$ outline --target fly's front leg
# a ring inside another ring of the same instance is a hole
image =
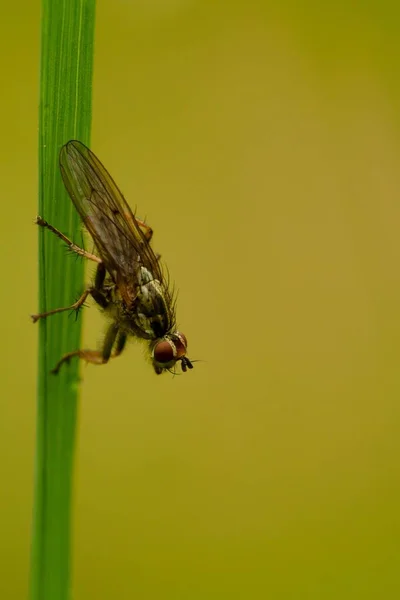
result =
[[[51,310],[43,313],[30,315],[35,324],[39,319],[46,318],[51,315],[66,311],[78,311],[86,300],[89,294],[93,297],[96,302],[103,308],[107,308],[109,302],[106,295],[103,291],[103,287],[106,271],[104,264],[100,262],[97,267],[94,286],[91,286],[87,288],[76,302],[69,306]]]
[[[94,286],[92,287],[90,292],[93,298],[103,309],[107,308],[109,301],[107,298],[104,288],[104,283],[106,275],[106,270],[103,262],[97,265]]]
[[[125,347],[127,338],[127,334],[124,332],[120,332],[118,336],[115,348],[112,354],[111,358],[115,358],[121,354]]]
[[[125,346],[127,335],[123,332],[119,332],[117,324],[113,323],[109,328],[106,335],[102,351],[90,350],[79,350],[67,353],[60,360],[52,371],[53,374],[57,374],[61,366],[64,362],[68,363],[72,357],[76,357],[85,360],[89,363],[97,365],[106,364],[110,358],[114,358],[121,354]],[[112,352],[113,345],[116,341],[115,350]]]
[[[62,240],[67,245],[70,250],[83,257],[98,263],[102,263],[101,259],[93,254],[88,252],[82,248],[73,243],[70,239],[61,232],[46,221],[41,217],[37,216],[35,220],[35,224],[47,229]]]

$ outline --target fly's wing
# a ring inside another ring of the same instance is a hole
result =
[[[162,271],[156,257],[138,224],[129,206],[112,178],[100,161],[85,145],[78,141],[72,140],[62,147],[60,154],[60,169],[65,186],[85,226],[91,235],[108,272],[116,277],[121,295],[128,304],[134,299],[139,267],[143,266],[149,269],[155,279],[163,282]]]

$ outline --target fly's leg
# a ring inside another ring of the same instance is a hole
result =
[[[149,244],[151,240],[153,235],[153,229],[142,220],[136,217],[134,217],[136,223],[139,227],[144,235],[145,239]],[[126,213],[125,216],[128,221],[132,221],[132,217],[131,215]],[[161,259],[161,255],[157,253],[155,254],[157,261]]]
[[[153,229],[149,226],[143,221],[137,218],[136,219],[136,220],[145,237],[148,243],[149,241],[149,244],[153,235]]]
[[[153,235],[153,229],[149,226],[143,221],[137,218],[135,218],[146,239],[149,244],[151,240]],[[160,260],[161,256],[158,252],[155,254],[157,261]]]
[[[104,283],[106,275],[106,269],[103,263],[99,263],[97,267],[96,272],[94,286],[92,286],[90,293],[97,304],[98,304],[104,309],[108,307],[109,301],[106,296],[104,287]]]
[[[36,323],[40,319],[46,318],[52,315],[66,311],[71,311],[73,310],[78,311],[84,303],[88,296],[92,292],[92,288],[87,288],[76,302],[69,306],[51,310],[43,313],[33,314],[31,316],[33,323]]]
[[[94,285],[87,288],[76,302],[69,306],[51,310],[43,313],[30,315],[35,324],[38,320],[61,312],[75,310],[77,312],[84,303],[90,294],[96,302],[103,308],[107,308],[109,302],[103,291],[103,287],[106,271],[103,263],[99,263],[96,272],[95,281]]]
[[[118,332],[118,324],[113,323],[109,328],[106,334],[102,351],[88,350],[78,350],[67,353],[60,359],[55,367],[51,372],[54,374],[58,373],[61,366],[64,362],[69,362],[71,358],[76,356],[87,361],[87,362],[98,365],[107,363],[111,355],[113,345],[114,345]]]
[[[114,358],[120,355],[124,349],[126,344],[127,338],[127,334],[124,332],[120,332],[118,336],[115,348],[112,354],[111,358]]]
[[[83,257],[98,263],[101,264],[102,260],[98,257],[93,254],[88,252],[75,244],[67,237],[61,232],[57,229],[51,225],[41,217],[37,216],[34,223],[47,229],[62,240],[66,244],[70,250]]]
[[[153,235],[153,229],[142,220],[136,217],[134,217],[134,219],[144,235],[149,244]],[[125,217],[128,221],[132,221],[132,215],[127,213],[125,213]]]
[[[121,354],[125,346],[127,337],[125,332],[118,332],[118,325],[114,323],[109,327],[106,335],[102,351],[90,350],[78,350],[65,354],[50,373],[57,374],[61,366],[64,362],[68,363],[72,357],[76,357],[85,360],[89,363],[97,365],[106,364],[110,358],[114,358]],[[112,351],[115,341],[116,343],[113,353]]]

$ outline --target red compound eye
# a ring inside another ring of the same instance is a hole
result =
[[[176,358],[180,358],[186,354],[187,344],[187,340],[185,335],[179,332],[177,332],[175,338],[174,337],[174,342],[176,349]]]
[[[153,355],[156,362],[161,363],[167,363],[174,360],[174,349],[169,341],[165,340],[157,343],[154,349]]]
[[[176,334],[180,339],[183,343],[186,348],[187,346],[187,340],[186,336],[182,333],[181,332],[177,332],[177,334]]]

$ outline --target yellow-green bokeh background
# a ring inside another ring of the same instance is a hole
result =
[[[84,367],[76,467],[73,600],[316,599],[393,599],[399,597],[400,305],[400,249],[399,10],[394,2],[293,2],[235,2],[188,0],[100,0],[97,15],[92,146],[141,215],[145,214],[155,231],[154,244],[166,260],[179,289],[178,320],[189,341],[190,357],[204,359],[191,373],[178,378],[156,377],[133,343],[119,360],[104,368]],[[0,453],[1,457],[0,528],[0,599],[24,599],[27,593],[35,424],[36,329],[27,316],[37,305],[36,231],[32,223],[37,210],[37,116],[40,7],[25,0],[3,9],[0,40],[2,60],[1,227],[2,252]],[[85,312],[84,345],[95,345],[101,336],[102,318],[93,307]]]

